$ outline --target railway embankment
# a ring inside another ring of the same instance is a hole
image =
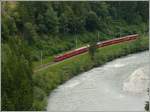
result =
[[[33,105],[36,110],[42,110],[46,109],[47,101],[49,93],[51,93],[52,90],[56,88],[63,83],[75,76],[81,73],[89,70],[95,67],[101,66],[107,62],[120,57],[125,56],[132,53],[140,52],[146,50],[148,50],[149,46],[149,42],[147,37],[142,37],[134,41],[126,42],[108,46],[101,48],[97,49],[96,55],[95,57],[95,61],[92,61],[88,53],[89,52],[73,57],[48,67],[47,68],[35,73],[35,75],[33,75],[34,83],[34,85],[37,85],[34,88],[34,101]]]

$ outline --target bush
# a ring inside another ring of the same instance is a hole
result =
[[[148,38],[142,38],[140,39],[135,41],[120,43],[121,44],[112,45],[98,49],[95,56],[95,60],[93,62],[91,59],[88,53],[85,53],[74,57],[63,61],[55,65],[50,66],[49,68],[44,71],[41,71],[35,74],[34,76],[34,80],[35,84],[37,87],[42,89],[45,93],[47,95],[55,88],[66,81],[80,73],[84,72],[93,68],[104,64],[107,62],[119,57],[124,56],[130,53],[133,53],[145,50],[146,49],[148,49]],[[39,102],[40,102],[41,98],[40,97],[36,97],[36,101]],[[41,96],[45,97],[47,96],[44,96],[42,92],[41,94],[40,92]],[[39,108],[35,108],[35,110],[39,110]],[[41,102],[42,104],[40,105],[43,105],[43,102]],[[41,107],[42,109],[42,106]]]
[[[35,86],[34,89],[34,96],[33,94],[34,98],[33,105],[33,110],[43,110],[44,108],[44,111],[46,106],[47,102],[46,104],[47,100],[47,96],[44,91],[40,88]]]

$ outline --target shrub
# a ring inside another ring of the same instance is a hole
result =
[[[143,50],[148,49],[148,38],[142,38],[139,40],[129,42],[119,43],[121,44],[112,45],[102,48],[98,49],[95,55],[95,59],[96,60],[92,61],[88,53],[85,53],[71,58],[63,61],[55,65],[50,66],[49,68],[43,71],[41,71],[35,74],[34,77],[35,86],[36,86],[42,90],[41,92],[41,96],[46,97],[42,92],[43,90],[47,96],[54,88],[68,80],[74,76],[78,75],[80,73],[84,72],[93,68],[104,64],[107,62],[119,57],[124,56],[130,53],[133,53],[138,52]],[[39,97],[35,97],[37,102],[36,106],[37,105],[40,105],[39,102],[40,102],[41,98]],[[47,102],[45,100],[45,103],[41,102],[42,103],[41,105],[43,105]],[[37,111],[40,108],[36,108]],[[40,107],[43,108],[42,106]]]

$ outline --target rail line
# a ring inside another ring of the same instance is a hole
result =
[[[50,62],[46,64],[41,65],[37,67],[32,71],[35,73],[36,73],[45,69],[51,66],[58,64],[62,62],[70,59],[73,58],[73,57],[69,58],[68,58],[64,60],[57,62]],[[85,54],[83,53],[79,55]],[[74,57],[79,56],[77,55],[75,56]]]
[[[64,61],[65,60],[66,60],[79,55],[82,54],[86,53],[88,51],[88,47],[90,46],[85,46],[74,50],[58,56],[56,56],[53,62],[50,62],[46,64],[43,64],[39,66],[34,69],[34,73],[38,72],[51,66],[59,63]],[[99,48],[115,44],[120,43],[122,43],[128,41],[132,41],[137,39],[139,35],[137,34],[133,34],[135,35],[129,35],[122,37],[109,40],[107,40],[102,42],[98,42],[97,44],[97,48]]]

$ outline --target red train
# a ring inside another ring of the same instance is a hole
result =
[[[134,40],[138,38],[140,36],[137,34],[132,34],[134,35],[130,35],[118,38],[113,39],[100,42],[97,43],[97,46],[98,48],[114,44],[121,43],[122,42]],[[89,45],[82,47],[66,53],[61,55],[55,56],[54,61],[56,62],[61,61],[68,58],[72,57],[76,55],[81,54],[88,51],[89,47]]]

